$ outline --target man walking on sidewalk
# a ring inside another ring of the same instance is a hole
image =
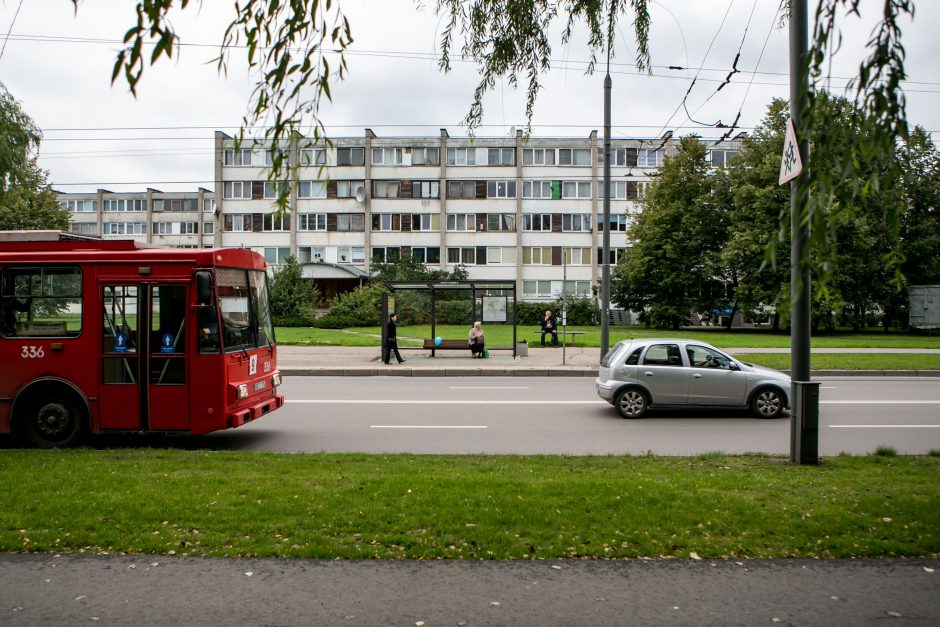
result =
[[[400,355],[397,344],[397,313],[391,313],[387,328],[386,343],[383,352],[383,361],[386,365],[390,364],[391,353],[393,350],[399,364],[406,362]]]

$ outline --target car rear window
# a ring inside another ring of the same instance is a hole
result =
[[[640,356],[642,352],[642,347],[639,347],[630,354],[626,360],[625,365],[638,365],[639,363]]]
[[[614,355],[618,354],[620,351],[627,343],[626,341],[619,342],[605,354],[600,363],[601,367],[610,367],[610,362]]]

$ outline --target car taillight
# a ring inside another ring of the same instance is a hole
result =
[[[237,388],[237,392],[236,396],[238,400],[244,399],[248,397],[248,384],[240,384]]]
[[[282,382],[280,373],[279,372],[275,372],[272,377],[272,383],[274,387],[276,387],[280,386]]]

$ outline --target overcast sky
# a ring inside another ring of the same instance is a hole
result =
[[[148,186],[167,191],[193,190],[200,185],[213,189],[213,130],[235,133],[249,104],[252,83],[236,49],[227,77],[220,77],[212,63],[223,31],[233,17],[233,2],[226,0],[191,1],[192,8],[174,14],[172,21],[184,44],[177,59],[146,69],[136,100],[120,82],[111,87],[110,77],[119,40],[135,20],[133,0],[83,0],[76,15],[71,0],[0,0],[0,79],[44,132],[40,161],[59,191],[142,190]],[[723,131],[699,124],[731,123],[741,109],[739,125],[746,129],[758,125],[771,98],[788,96],[787,30],[775,27],[777,0],[653,0],[651,7],[652,76],[639,74],[631,63],[635,52],[630,24],[621,25],[616,60],[612,67],[613,137],[652,137],[670,129],[681,135],[719,136]],[[349,79],[332,87],[334,103],[320,112],[331,136],[361,136],[365,127],[380,135],[437,135],[445,127],[452,137],[466,134],[458,124],[467,112],[478,75],[473,64],[457,62],[449,75],[441,75],[435,62],[441,25],[432,0],[339,0],[352,25],[354,41],[348,55]],[[536,104],[533,133],[539,136],[586,136],[594,129],[603,134],[603,73],[585,77],[586,48],[582,34],[566,48],[553,41],[553,67]],[[910,122],[928,128],[937,142],[940,129],[940,42],[935,33],[940,20],[940,2],[920,1],[914,22],[903,25],[909,81],[905,84]],[[856,71],[880,1],[863,0],[863,19],[843,20],[844,46],[832,65],[832,87],[840,89]],[[483,136],[505,136],[525,124],[524,94],[502,82],[485,101]],[[729,71],[740,47],[739,73],[719,92],[714,92]],[[686,102],[693,123],[680,104],[696,74],[697,81]]]

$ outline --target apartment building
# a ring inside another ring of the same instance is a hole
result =
[[[472,279],[516,280],[518,295],[527,300],[551,300],[563,291],[592,298],[598,294],[602,255],[603,179],[603,140],[596,131],[583,138],[525,137],[520,130],[510,137],[486,138],[451,137],[444,128],[438,136],[380,137],[367,128],[361,137],[334,138],[329,145],[298,136],[281,153],[293,167],[290,181],[272,182],[267,177],[273,154],[267,145],[247,140],[237,147],[234,138],[216,131],[214,155],[215,191],[166,193],[151,189],[138,193],[59,194],[63,208],[71,211],[73,232],[106,237],[129,237],[150,243],[183,246],[247,247],[260,252],[275,268],[291,254],[301,262],[304,276],[315,280],[325,296],[356,287],[368,275],[371,263],[410,256],[434,268],[450,270],[463,265]],[[639,201],[667,155],[676,150],[671,132],[658,138],[612,140],[610,262],[614,265],[627,249],[626,231],[639,210]],[[711,165],[721,168],[738,149],[739,137],[719,143],[708,142]],[[286,190],[289,211],[275,212],[279,190]]]
[[[70,230],[77,234],[97,236],[107,239],[132,239],[143,242],[178,247],[205,247],[214,245],[214,229],[215,193],[209,190],[201,188],[194,192],[164,192],[154,189],[148,189],[144,192],[113,192],[103,189],[88,193],[57,193],[61,208],[70,212]]]

